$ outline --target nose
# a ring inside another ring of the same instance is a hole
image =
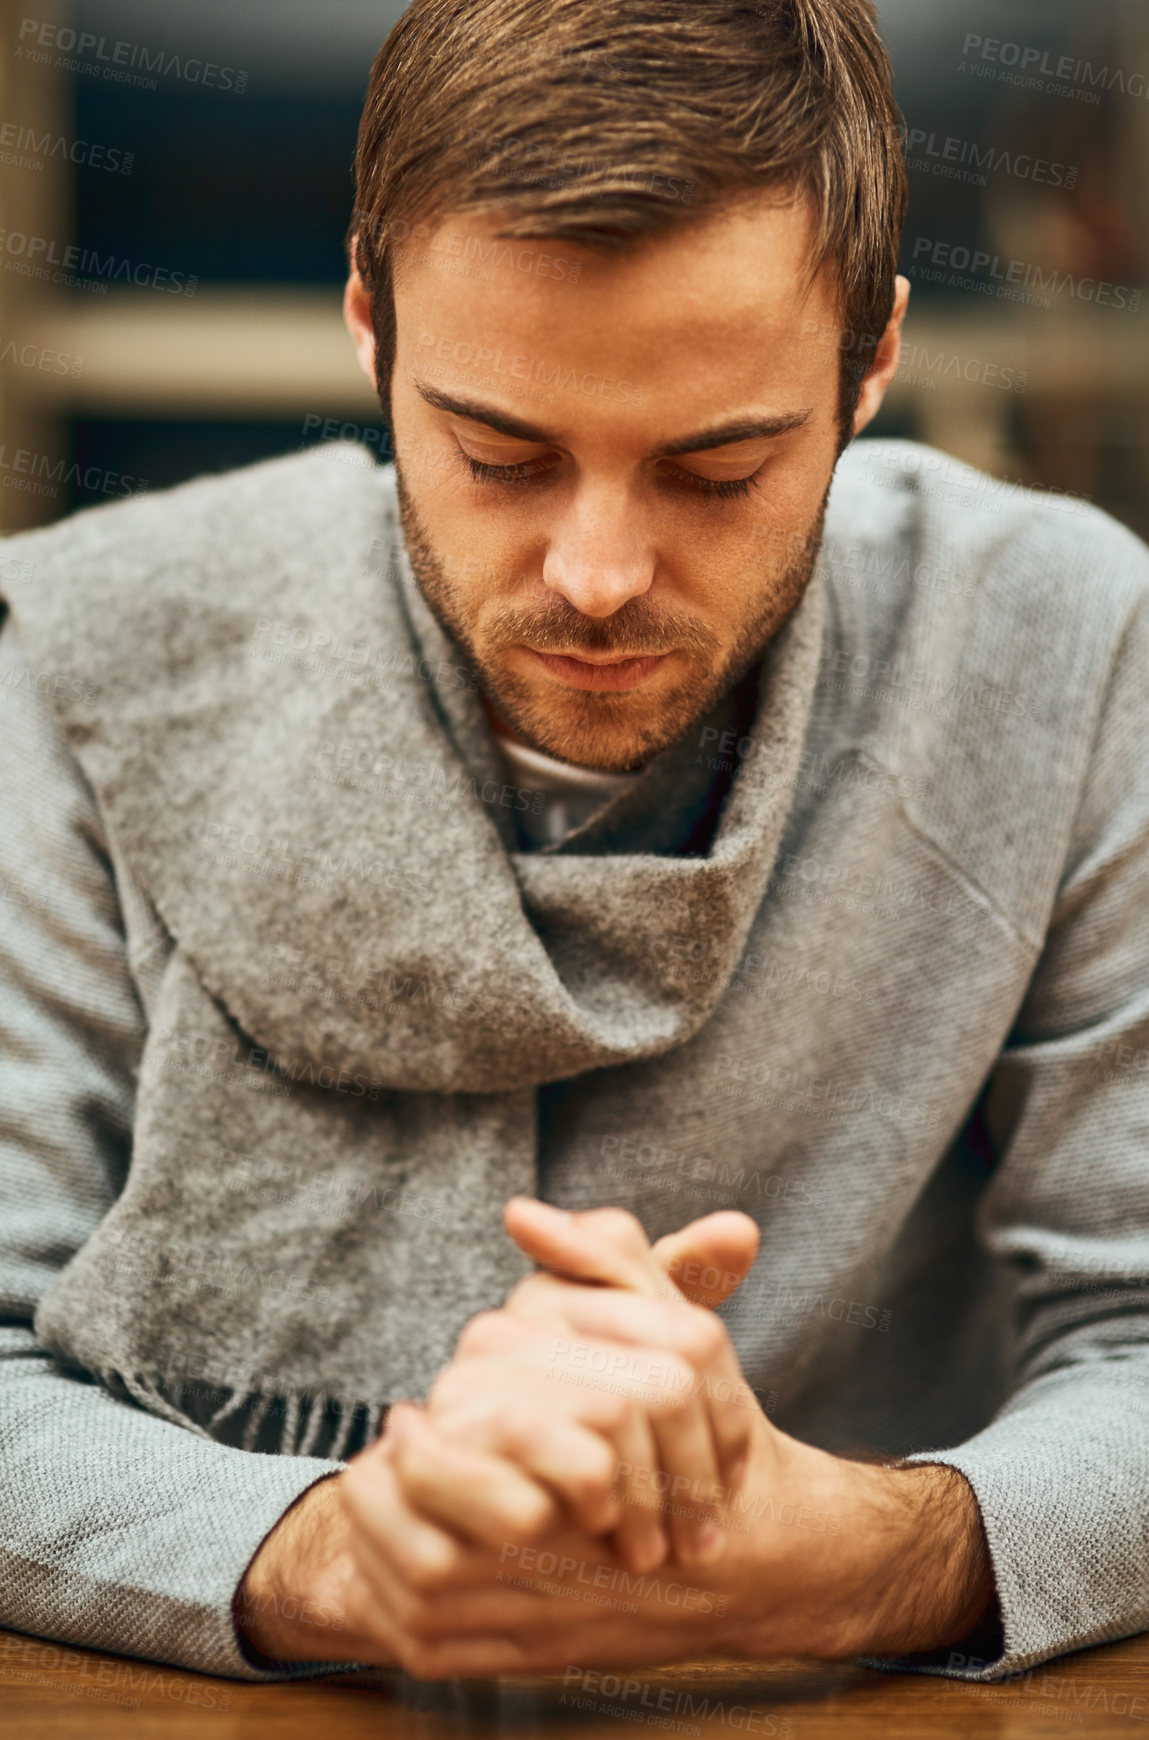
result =
[[[593,618],[609,618],[631,598],[645,594],[654,580],[656,561],[640,508],[624,484],[582,479],[552,531],[543,567],[543,582],[583,614]]]

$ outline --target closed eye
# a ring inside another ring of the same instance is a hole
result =
[[[728,498],[749,495],[752,488],[758,489],[763,466],[758,471],[745,477],[725,480],[714,480],[702,478],[696,474],[675,467],[675,480],[684,482],[692,489],[710,497]]]
[[[510,464],[500,465],[478,460],[459,448],[459,455],[466,465],[472,478],[481,483],[512,485],[521,485],[531,482],[557,466],[553,455]]]
[[[559,461],[549,455],[530,460],[501,465],[478,460],[459,448],[459,456],[465,464],[473,481],[483,484],[519,487],[543,480],[558,467]],[[727,499],[748,496],[752,488],[758,489],[762,468],[747,477],[723,480],[707,479],[678,467],[669,467],[665,474],[673,481],[673,485],[710,498]]]

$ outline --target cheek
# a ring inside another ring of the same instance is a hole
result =
[[[421,473],[414,467],[410,476],[404,462],[404,473],[411,498],[427,539],[441,563],[446,581],[470,613],[479,612],[484,602],[505,596],[519,585],[522,577],[541,574],[542,558],[537,545],[518,528],[510,515],[476,504],[465,480],[452,471],[445,479],[431,470]]]
[[[711,521],[667,546],[667,559],[701,605],[728,620],[743,615],[789,570],[807,558],[811,534],[815,529],[830,474],[829,462],[821,471],[790,466],[767,473],[760,485],[735,511],[718,510]]]
[[[831,440],[824,453],[820,442],[818,452],[765,477],[757,502],[747,552],[748,558],[757,566],[764,566],[768,571],[783,570],[802,558],[807,551],[810,537],[816,531],[833,469],[833,444]]]

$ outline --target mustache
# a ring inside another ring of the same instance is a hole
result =
[[[547,604],[538,608],[498,607],[488,615],[484,628],[491,640],[505,645],[526,644],[536,651],[577,656],[581,653],[615,654],[621,657],[653,657],[680,650],[703,658],[711,656],[718,647],[717,637],[702,623],[688,613],[669,611],[643,598],[629,599],[606,620],[587,617],[557,595]]]

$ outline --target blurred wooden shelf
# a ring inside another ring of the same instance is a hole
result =
[[[1025,377],[1025,395],[1068,396],[1083,392],[1121,397],[1144,392],[1149,383],[1149,305],[1136,312],[1078,306],[1075,310],[1023,311],[1012,317],[999,311],[909,314],[904,327],[902,364],[890,392],[894,397],[919,396],[924,392],[951,397],[975,395],[1010,396],[1016,389],[1006,384],[1008,374]],[[923,389],[918,378],[935,383]]]
[[[359,369],[342,317],[340,289],[285,290],[212,287],[193,296],[121,291],[82,301],[77,296],[41,297],[20,325],[20,341],[81,360],[80,375],[35,371],[35,394],[61,414],[153,418],[256,419],[298,415],[302,408],[325,416],[346,415],[376,423],[379,414],[376,394]]]

